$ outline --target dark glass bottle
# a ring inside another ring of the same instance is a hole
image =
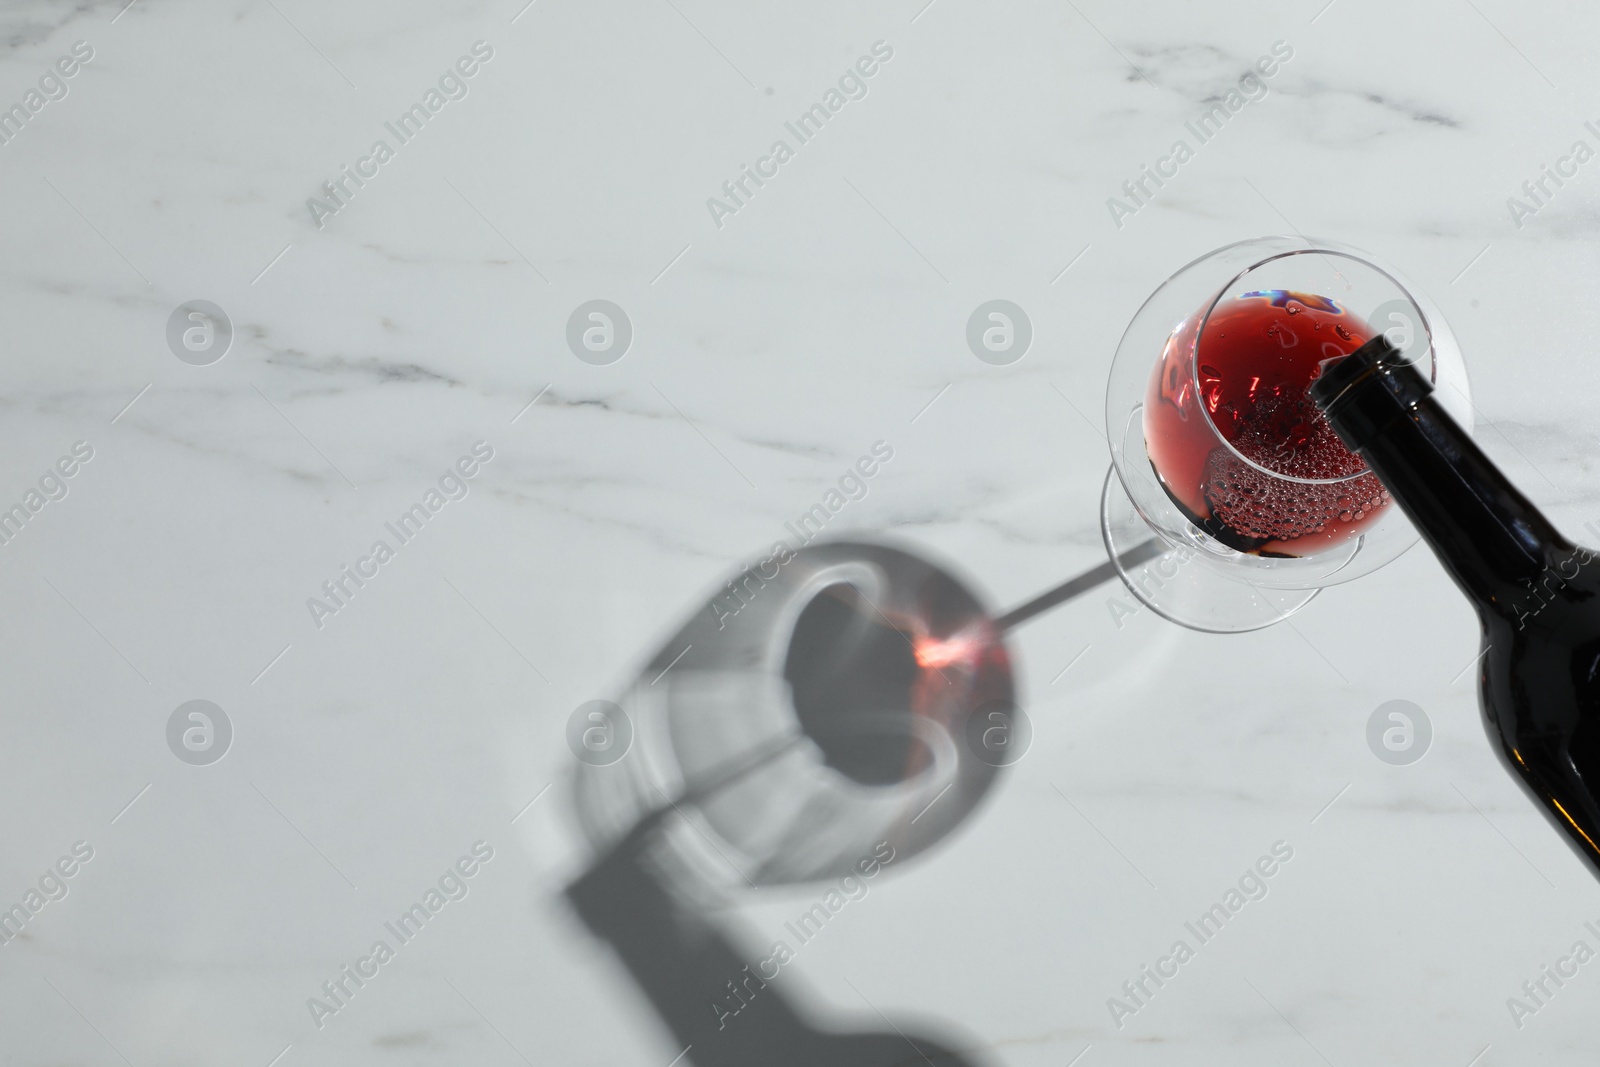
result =
[[[1350,355],[1327,363],[1309,392],[1345,444],[1362,457],[1407,514],[1476,609],[1482,624],[1484,651],[1480,663],[1480,697],[1485,726],[1504,764],[1593,870],[1600,877],[1600,597],[1600,570],[1589,565],[1595,554],[1568,541],[1491,462],[1432,396],[1432,384],[1380,334]]]

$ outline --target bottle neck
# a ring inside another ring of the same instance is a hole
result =
[[[1531,586],[1539,583],[1575,549],[1485,455],[1431,394],[1432,386],[1412,364],[1405,363],[1381,336],[1329,367],[1313,386],[1312,394],[1345,444],[1359,453],[1428,542],[1461,589],[1484,612],[1514,619]]]

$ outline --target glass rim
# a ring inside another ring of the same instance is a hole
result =
[[[1321,247],[1304,237],[1309,247],[1283,251],[1269,255],[1239,270],[1218,288],[1206,307],[1196,328],[1188,356],[1188,377],[1190,386],[1194,389],[1198,407],[1213,437],[1234,457],[1251,468],[1276,480],[1299,484],[1328,485],[1353,481],[1371,474],[1371,469],[1363,463],[1362,469],[1349,475],[1333,478],[1302,478],[1271,469],[1246,456],[1220,431],[1205,403],[1200,400],[1198,352],[1204,332],[1213,314],[1227,293],[1246,275],[1280,259],[1311,254],[1349,259],[1375,271],[1389,281],[1416,313],[1427,342],[1427,349],[1431,357],[1433,345],[1433,332],[1426,313],[1406,286],[1381,266],[1361,255],[1335,248]],[[1428,371],[1429,382],[1436,382],[1437,364],[1430,357]],[[1332,303],[1339,304],[1332,297],[1324,297]]]

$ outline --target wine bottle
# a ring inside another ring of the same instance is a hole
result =
[[[1588,566],[1595,554],[1567,540],[1493,464],[1431,394],[1432,383],[1380,334],[1347,356],[1328,360],[1309,392],[1341,440],[1364,460],[1413,522],[1477,612],[1483,628],[1479,691],[1484,724],[1503,764],[1600,878],[1600,591],[1600,573]]]

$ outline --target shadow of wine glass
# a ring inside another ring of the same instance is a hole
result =
[[[968,721],[1014,693],[1010,657],[989,613],[961,581],[920,554],[881,544],[840,542],[809,544],[778,568],[746,572],[728,586],[745,592],[735,617],[714,599],[664,642],[623,700],[634,723],[633,749],[615,764],[579,767],[573,790],[580,822],[600,856],[565,892],[588,929],[609,944],[692,1063],[705,1067],[807,1067],[976,1066],[944,1040],[902,1029],[880,1013],[864,1028],[834,1027],[816,1010],[804,1011],[796,978],[754,973],[736,943],[746,940],[727,919],[712,920],[713,901],[759,886],[792,886],[850,877],[877,842],[904,858],[936,846],[976,808],[1002,767],[966,740]]]

